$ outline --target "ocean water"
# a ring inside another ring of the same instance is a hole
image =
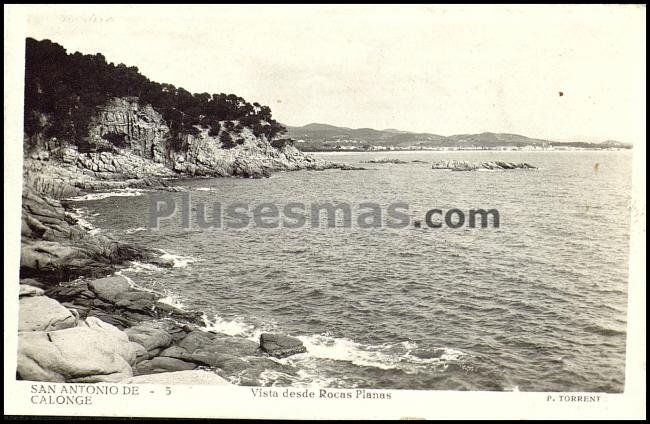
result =
[[[631,151],[581,151],[573,152],[390,152],[318,154],[324,158],[356,165],[363,161],[385,157],[403,159],[408,164],[364,164],[366,171],[304,171],[277,173],[263,180],[226,178],[176,180],[173,184],[190,189],[190,229],[182,228],[180,217],[162,222],[159,229],[148,228],[150,192],[80,198],[75,202],[85,220],[102,232],[120,240],[160,248],[177,260],[175,268],[163,270],[139,263],[124,271],[136,284],[166,293],[168,302],[193,310],[205,311],[207,328],[256,340],[262,331],[276,331],[298,337],[305,343],[309,352],[281,360],[295,368],[295,375],[266,374],[260,385],[449,390],[586,391],[619,392],[624,388],[631,169]],[[268,201],[281,208],[289,202],[348,202],[356,212],[358,204],[371,201],[385,207],[396,201],[407,203],[409,216],[422,222],[427,209],[498,209],[501,220],[499,228],[416,228],[334,228],[264,229],[252,224],[244,229],[200,228],[196,225],[196,205],[245,203],[254,206]],[[432,170],[429,163],[440,159],[501,160],[530,163],[540,169],[490,172],[455,172]],[[168,193],[180,205],[183,193]]]

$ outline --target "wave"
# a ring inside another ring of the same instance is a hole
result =
[[[189,257],[178,255],[172,254],[161,249],[159,249],[162,253],[161,258],[167,260],[172,260],[174,268],[178,268],[187,267],[191,263],[196,262],[196,259]]]
[[[145,231],[148,229],[144,227],[138,227],[136,228],[130,228],[126,230],[125,231],[126,234],[132,234],[138,232]]]
[[[131,188],[126,188],[122,189],[117,189],[113,191],[107,192],[90,193],[85,195],[77,196],[64,199],[70,201],[82,201],[99,200],[111,197],[127,197],[140,196],[144,194],[147,190]]]
[[[101,232],[101,229],[97,228],[87,220],[83,217],[88,215],[88,212],[83,209],[79,208],[73,208],[72,210],[65,213],[75,220],[79,226],[80,226],[85,230],[91,235],[95,235]],[[95,216],[99,214],[93,214],[90,216]]]
[[[433,367],[439,367],[446,368],[448,364],[460,361],[469,355],[457,349],[445,347],[439,347],[431,349],[421,349],[417,342],[407,341],[377,345],[368,345],[345,338],[338,338],[325,334],[315,334],[304,336],[295,336],[305,344],[307,353],[276,360],[284,364],[297,366],[306,373],[310,367],[305,363],[321,359],[347,362],[358,366],[379,368],[384,370],[397,369],[407,372],[415,372]],[[264,323],[265,328],[257,327],[241,317],[228,320],[216,314],[211,320],[205,313],[203,317],[205,331],[212,331],[233,336],[239,336],[258,342],[261,334],[265,332],[271,332],[275,329],[275,325],[270,323]]]
[[[373,367],[386,370],[391,369],[398,369],[408,372],[415,372],[419,369],[434,366],[446,367],[449,363],[458,361],[468,355],[463,352],[455,349],[443,347],[419,351],[417,343],[408,341],[378,345],[368,345],[345,338],[337,338],[325,335],[298,336],[305,345],[309,356],[315,358],[349,362],[358,366]]]
[[[158,302],[167,304],[176,308],[177,309],[181,310],[185,310],[185,305],[181,300],[180,296],[170,293],[168,294],[162,298],[158,299]]]
[[[150,272],[157,272],[164,271],[164,268],[162,268],[153,264],[136,261],[131,261],[129,267],[123,269],[122,271],[133,273]]]
[[[241,336],[253,340],[258,341],[260,336],[264,331],[257,329],[254,325],[247,323],[241,318],[237,317],[232,320],[227,320],[218,315],[214,315],[211,320],[206,314],[203,314],[202,318],[204,322],[203,330],[226,334],[232,336]]]
[[[185,306],[180,296],[165,288],[158,290],[154,288],[139,285],[132,280],[129,276],[124,274],[124,271],[131,272],[139,272],[143,269],[149,269],[154,268],[161,271],[162,269],[149,264],[144,264],[138,263],[138,265],[142,265],[142,268],[132,267],[115,272],[114,275],[118,275],[126,279],[130,286],[134,289],[151,293],[162,296],[156,301],[167,304],[181,310],[185,310]]]
[[[192,190],[197,191],[217,191],[217,189],[213,187],[199,187]]]

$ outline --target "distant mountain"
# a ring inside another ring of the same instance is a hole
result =
[[[609,141],[602,143],[572,142],[563,143],[554,141],[532,138],[516,134],[486,132],[478,134],[463,134],[448,136],[426,133],[419,133],[392,129],[377,130],[369,128],[363,128],[355,129],[318,123],[312,123],[301,127],[286,126],[287,130],[287,136],[297,140],[296,146],[303,151],[338,150],[401,149],[443,148],[450,149],[486,149],[504,147],[571,147],[594,148],[628,148],[632,146],[615,141]]]

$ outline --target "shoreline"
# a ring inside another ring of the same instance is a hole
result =
[[[270,370],[293,375],[297,371],[275,359],[306,352],[301,340],[281,334],[262,334],[258,343],[241,336],[220,333],[209,329],[205,311],[186,311],[167,302],[165,293],[140,287],[122,273],[135,263],[151,264],[163,270],[174,267],[175,256],[156,248],[125,244],[107,237],[87,222],[79,211],[79,201],[91,200],[92,196],[117,190],[136,195],[140,191],[185,191],[180,187],[168,184],[179,180],[197,178],[191,175],[178,175],[144,187],[121,179],[125,186],[116,188],[86,187],[58,201],[25,180],[23,187],[17,378],[34,381],[73,382],[147,382],[147,376],[171,384],[190,377],[216,384],[262,385],[263,373]],[[343,170],[355,168],[343,164],[327,163],[328,167]],[[75,346],[88,345],[81,362]]]

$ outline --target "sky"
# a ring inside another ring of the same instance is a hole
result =
[[[277,121],[297,126],[315,122],[348,127],[392,128],[445,135],[485,132],[505,132],[552,140],[573,141],[601,141],[610,139],[634,143],[645,142],[645,6],[576,5],[572,6],[341,6],[279,5],[217,6],[41,6],[31,6],[24,31],[31,37],[56,41],[70,52],[101,53],[110,61],[135,66],[151,80],[170,83],[193,92],[230,93],[270,106]]]

